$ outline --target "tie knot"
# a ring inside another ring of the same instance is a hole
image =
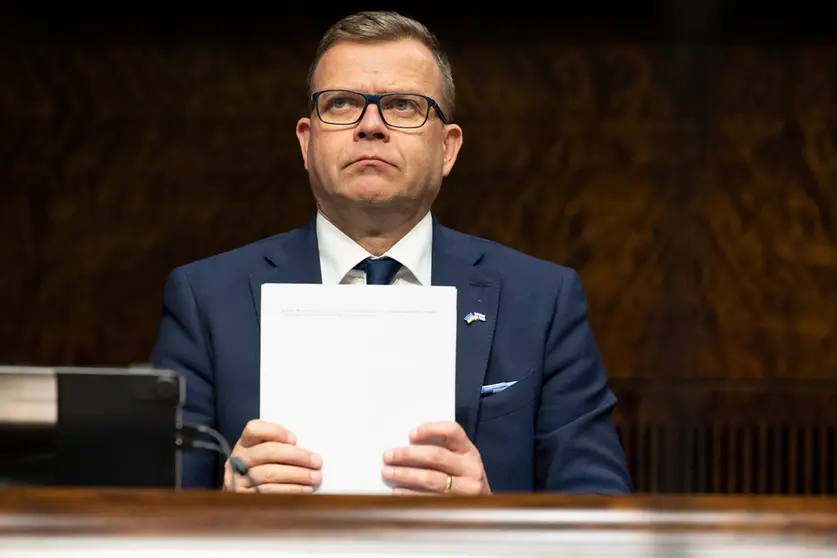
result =
[[[380,258],[367,258],[358,264],[354,269],[364,270],[366,274],[366,281],[367,285],[389,285],[398,271],[402,266],[398,261],[388,257]]]

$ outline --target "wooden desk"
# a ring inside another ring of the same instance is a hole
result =
[[[25,489],[0,491],[0,558],[170,556],[220,557],[375,556],[387,557],[526,556],[669,557],[757,556],[761,558],[837,557],[837,499],[636,496],[616,497],[523,495],[482,498],[286,496],[250,495],[197,492]]]

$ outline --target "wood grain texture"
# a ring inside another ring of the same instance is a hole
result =
[[[711,326],[701,332],[707,350],[700,355],[701,367],[707,375],[761,378],[835,378],[837,355],[832,349],[837,341],[837,296],[833,287],[837,278],[837,229],[833,218],[837,205],[837,155],[834,100],[837,96],[837,82],[831,72],[817,71],[837,63],[837,50],[833,47],[737,48],[718,61],[717,84],[705,186],[699,192],[701,200],[700,221],[708,256],[704,284]]]
[[[458,119],[465,129],[464,150],[435,210],[445,224],[578,269],[585,283],[591,319],[608,370],[613,378],[836,378],[837,302],[832,286],[837,278],[837,150],[834,146],[837,49],[830,46],[666,45],[636,40],[572,42],[553,35],[547,25],[498,40],[475,19],[436,25],[452,56],[458,84]],[[292,127],[304,109],[304,75],[321,27],[237,35],[218,30],[186,33],[49,34],[23,26],[3,39],[4,55],[0,60],[0,185],[2,249],[0,279],[0,360],[14,363],[120,365],[144,360],[154,339],[164,279],[172,267],[300,225],[313,209]]]
[[[212,493],[26,492],[12,491],[0,510],[0,541],[5,557],[84,556],[97,553],[120,557],[175,551],[181,556],[225,555],[236,552],[256,557],[313,555],[348,556],[514,556],[523,558],[549,556],[655,557],[738,556],[821,558],[832,555],[837,545],[837,508],[834,499],[682,498],[505,496],[484,498],[306,497]]]
[[[5,490],[0,510],[0,535],[110,534],[115,535],[182,535],[299,537],[301,533],[329,536],[373,532],[408,536],[426,532],[501,533],[593,532],[614,529],[636,531],[756,534],[830,534],[837,530],[837,500],[830,498],[773,498],[718,496],[627,496],[511,495],[484,497],[423,498],[388,496],[285,495],[237,494],[202,491],[39,489]]]

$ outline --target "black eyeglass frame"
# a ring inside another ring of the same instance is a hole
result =
[[[357,124],[364,116],[368,106],[373,103],[377,108],[382,119],[387,126],[395,128],[408,129],[415,129],[423,127],[428,121],[431,108],[433,109],[444,124],[450,124],[439,105],[433,98],[419,93],[409,92],[399,92],[380,94],[369,94],[346,89],[327,89],[318,91],[312,94],[312,108],[316,113],[318,118],[325,124],[339,126],[349,126]],[[380,105],[381,99],[388,97],[401,95],[411,95],[424,98],[428,104],[427,110],[424,119],[421,124],[414,126],[404,126],[394,125],[388,122],[385,117]],[[337,123],[326,121],[320,113],[318,100],[321,95],[330,92],[343,92],[355,94],[364,97],[365,101],[364,105],[357,119],[351,122],[343,123]]]

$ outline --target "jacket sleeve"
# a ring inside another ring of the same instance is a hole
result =
[[[176,371],[184,376],[186,387],[186,400],[183,410],[183,423],[191,422],[215,427],[214,384],[211,354],[205,329],[202,325],[201,312],[186,269],[181,267],[174,270],[167,279],[164,290],[162,316],[154,346],[149,359],[153,367]],[[203,450],[182,451],[181,472],[181,488],[218,488],[220,483],[218,458],[211,452]]]
[[[580,277],[572,269],[565,269],[556,302],[552,323],[547,334],[544,359],[544,377],[536,428],[536,477],[538,490],[595,494],[629,493],[632,489],[624,453],[610,414],[617,400],[608,387],[606,373],[587,319],[587,303]]]

